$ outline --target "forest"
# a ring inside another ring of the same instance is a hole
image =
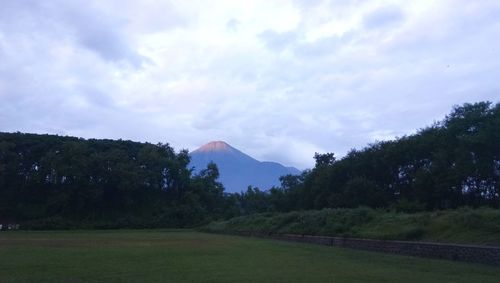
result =
[[[251,187],[244,192],[233,194],[225,193],[222,184],[217,181],[219,174],[216,164],[212,163],[196,175],[189,166],[189,154],[187,150],[176,151],[167,143],[154,144],[120,140],[103,140],[21,133],[0,133],[0,223],[19,223],[28,229],[45,229],[147,227],[190,227],[222,219],[262,212],[285,212],[301,210],[317,210],[327,208],[346,208],[367,207],[408,212],[429,211],[462,207],[500,207],[500,103],[481,102],[457,106],[442,120],[419,130],[414,134],[387,141],[378,141],[361,149],[354,149],[338,160],[333,153],[315,153],[315,167],[298,175],[287,175],[280,178],[281,186],[268,189]]]

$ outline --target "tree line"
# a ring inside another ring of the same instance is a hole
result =
[[[499,207],[500,200],[500,104],[482,102],[455,107],[443,120],[420,130],[415,134],[388,141],[377,142],[359,150],[353,149],[343,158],[337,159],[333,153],[316,154],[314,168],[297,175],[281,176],[281,185],[265,191],[251,186],[243,193],[227,194],[218,180],[219,174],[216,164],[211,163],[198,174],[193,174],[189,164],[189,153],[185,150],[177,152],[167,144],[155,144],[118,140],[103,140],[19,133],[0,133],[0,222],[16,222],[32,228],[110,227],[186,227],[213,220],[260,212],[286,211],[363,206],[411,211],[455,208],[461,206],[484,206]]]
[[[376,142],[360,150],[353,149],[344,157],[338,160],[333,153],[315,154],[316,166],[297,176],[290,175],[281,177],[281,186],[265,192],[252,187],[242,195],[244,199],[251,200],[247,210],[251,212],[303,210],[329,208],[349,208],[363,206],[378,208],[391,208],[408,212],[422,210],[449,209],[465,206],[476,207],[483,206],[500,207],[500,104],[494,105],[488,101],[454,107],[451,113],[442,120],[420,130],[415,134],[388,141]]]
[[[16,133],[0,133],[0,222],[19,222],[36,227],[67,227],[87,225],[93,226],[114,227],[142,226],[147,227],[180,227],[187,226],[211,219],[230,216],[231,209],[226,208],[227,203],[221,184],[217,182],[218,174],[217,166],[211,164],[197,175],[192,176],[191,171],[188,167],[189,155],[185,149],[177,153],[167,144],[153,144],[119,140],[107,140],[85,139],[59,136]]]

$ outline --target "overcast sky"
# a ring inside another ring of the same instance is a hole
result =
[[[184,148],[192,150],[211,140],[223,140],[258,159],[276,161],[303,169],[314,165],[314,152],[333,152],[340,157],[351,148],[361,148],[371,142],[409,134],[444,117],[454,105],[485,100],[500,102],[500,0],[349,1],[345,0],[321,1],[304,0],[290,1],[253,0],[201,1],[70,1],[0,0],[0,131],[45,133],[94,138],[117,138],[154,142],[168,142],[177,150]]]

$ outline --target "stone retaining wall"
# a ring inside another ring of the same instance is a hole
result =
[[[495,265],[500,266],[500,247],[487,246],[467,245],[437,243],[427,242],[395,241],[364,239],[337,237],[317,236],[286,234],[266,234],[246,232],[238,232],[237,235],[246,236],[250,236],[280,240],[308,243],[371,251],[431,258],[461,261]]]

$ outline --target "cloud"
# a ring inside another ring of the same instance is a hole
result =
[[[399,7],[395,6],[386,6],[377,9],[373,11],[364,17],[364,26],[369,29],[387,27],[387,26],[396,24],[404,20],[404,16],[402,11]]]
[[[140,67],[146,58],[139,53],[134,45],[131,41],[125,34],[126,29],[125,22],[120,21],[120,18],[110,16],[108,13],[97,8],[81,9],[82,2],[77,5],[72,6],[68,5],[62,7],[65,7],[59,11],[56,16],[60,23],[67,25],[70,34],[72,33],[79,44],[83,47],[94,52],[105,60],[116,63],[125,62],[136,68]],[[86,5],[93,5],[93,3],[89,3]]]
[[[194,148],[210,140],[222,139],[261,160],[277,161],[303,169],[314,165],[313,152],[333,152],[340,157],[353,147],[361,148],[378,139],[387,139],[408,134],[443,117],[456,104],[481,100],[500,101],[500,63],[497,59],[500,29],[498,19],[500,4],[496,1],[388,1],[270,1],[258,0],[246,2],[224,1],[209,2],[201,1],[35,1],[22,0],[3,3],[0,13],[0,130],[63,134],[99,138],[120,138],[154,142],[168,142],[178,148]]]
[[[238,31],[239,27],[241,26],[241,22],[236,19],[232,18],[226,22],[226,29],[231,32],[235,32]]]
[[[259,34],[259,37],[266,45],[269,49],[280,51],[286,48],[290,45],[294,44],[297,39],[297,35],[294,31],[284,32],[278,32],[271,30],[266,30]]]
[[[140,55],[137,51],[135,51],[121,34],[103,22],[95,26],[79,23],[75,25],[75,29],[79,42],[86,48],[95,52],[104,59],[109,61],[116,62],[126,61],[136,68],[141,66],[145,57]],[[85,18],[81,21],[93,23],[92,19]]]

